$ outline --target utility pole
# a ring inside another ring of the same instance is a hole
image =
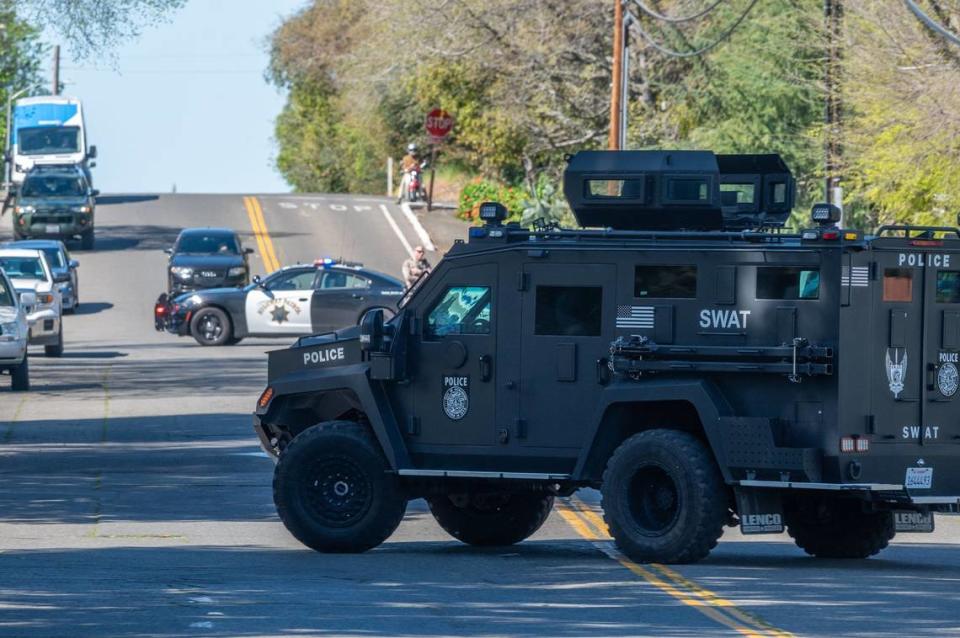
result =
[[[841,47],[843,11],[842,0],[824,0],[825,26],[828,40],[825,72],[824,76],[826,89],[825,104],[825,201],[842,207],[842,191],[840,184],[841,157],[843,152],[841,136],[842,114],[842,103],[840,81],[842,51]]]
[[[54,96],[59,95],[60,79],[60,46],[55,44],[53,52],[52,93]]]
[[[624,16],[622,0],[614,0],[615,7],[614,20],[613,55],[611,93],[610,126],[608,140],[608,149],[613,150],[621,150],[621,131],[623,72],[623,60]]]

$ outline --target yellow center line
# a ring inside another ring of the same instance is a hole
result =
[[[792,638],[792,634],[776,629],[768,623],[740,609],[732,602],[722,598],[663,565],[655,564],[644,567],[627,558],[611,547],[605,521],[590,506],[572,498],[559,503],[557,510],[567,523],[584,538],[593,542],[597,548],[652,585],[683,603],[692,607],[709,618],[743,635],[753,637],[775,636],[779,638]]]
[[[253,232],[266,273],[271,273],[279,268],[279,263],[276,257],[274,247],[265,223],[259,203],[255,197],[249,196],[244,196],[244,205],[250,221]]]

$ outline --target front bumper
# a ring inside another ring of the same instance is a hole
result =
[[[215,288],[230,287],[242,287],[248,284],[246,275],[231,277],[203,278],[194,276],[191,280],[182,280],[171,275],[168,278],[168,286],[169,296],[173,297],[186,292]]]
[[[276,463],[278,459],[278,453],[271,441],[271,437],[266,431],[259,415],[255,414],[253,416],[253,423],[255,432],[256,432],[261,449]]]
[[[59,341],[61,326],[61,317],[59,311],[52,309],[43,309],[30,313],[27,318],[30,327],[29,332],[29,344],[34,345],[56,345]]]
[[[0,335],[0,369],[21,364],[26,355],[27,341],[25,337],[14,338],[6,335]]]
[[[15,219],[14,224],[20,234],[29,237],[70,237],[81,235],[93,228],[93,220],[92,215],[83,213],[71,213],[54,215],[36,214]]]

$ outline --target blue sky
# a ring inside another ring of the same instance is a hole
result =
[[[66,84],[63,94],[79,97],[84,103],[89,142],[98,146],[99,155],[94,173],[95,185],[103,192],[170,192],[175,184],[178,192],[250,193],[290,191],[289,187],[273,167],[275,148],[272,138],[274,119],[283,107],[284,95],[262,78],[268,62],[266,39],[281,20],[303,6],[306,0],[190,0],[184,8],[171,14],[169,22],[144,29],[140,36],[119,46],[112,61],[102,57],[74,61],[69,50],[62,51],[61,78]]]

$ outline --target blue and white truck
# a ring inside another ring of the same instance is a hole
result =
[[[26,175],[35,165],[75,165],[85,172],[88,183],[93,183],[89,169],[94,165],[89,161],[96,157],[96,147],[87,145],[87,134],[81,101],[77,98],[61,96],[39,96],[17,99],[13,107],[10,145],[11,179],[15,189],[22,183]]]

